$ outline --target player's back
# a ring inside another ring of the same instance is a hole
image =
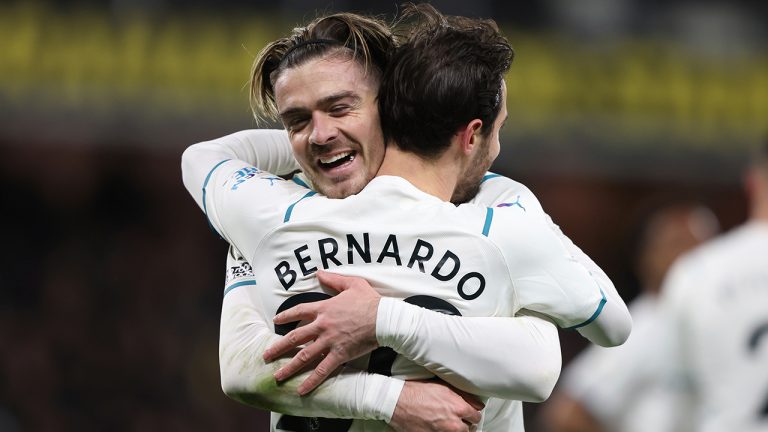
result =
[[[488,211],[478,206],[455,206],[423,193],[399,177],[378,177],[359,194],[342,200],[323,199],[307,200],[292,208],[284,223],[264,237],[255,252],[254,275],[262,289],[251,290],[264,307],[267,318],[296,304],[328,298],[332,293],[320,287],[314,274],[318,268],[342,274],[364,277],[380,294],[448,314],[466,316],[513,316],[517,311],[508,269],[503,256],[484,232]],[[406,379],[426,379],[434,376],[426,369],[398,356],[389,348],[381,348],[351,363],[355,368]],[[322,427],[330,420],[338,430],[363,431],[386,430],[386,424],[372,421],[346,421],[315,419]],[[277,414],[273,416],[273,429],[279,431],[286,421],[307,421]],[[276,333],[286,334],[294,325],[275,327]]]
[[[289,298],[291,304],[301,301],[295,297],[315,299],[320,296],[303,294],[323,292],[314,276],[315,270],[322,269],[342,274],[364,277],[383,296],[406,299],[422,306],[465,316],[513,316],[516,312],[515,298],[508,268],[503,255],[483,231],[487,217],[486,209],[475,206],[455,206],[419,191],[413,185],[398,177],[377,177],[360,194],[341,200],[323,198],[303,201],[301,209],[295,206],[286,222],[267,234],[260,243],[255,253],[260,259],[254,260],[254,274],[257,280],[271,287],[269,295],[260,290],[267,314],[275,314]]]
[[[768,223],[749,223],[700,248],[679,263],[678,278],[688,278],[686,292],[673,294],[686,297],[678,299],[677,304],[688,303],[685,308],[678,308],[681,314],[678,328],[686,362],[689,366],[698,400],[698,419],[701,430],[710,432],[730,430],[747,431],[768,431]]]

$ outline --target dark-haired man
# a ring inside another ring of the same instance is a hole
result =
[[[424,285],[433,284],[442,308],[479,317],[450,319],[388,301],[388,311],[440,320],[446,334],[468,323],[497,332],[484,331],[485,341],[464,340],[455,384],[477,394],[522,399],[519,395],[508,393],[509,388],[477,388],[482,379],[467,379],[480,364],[504,366],[494,372],[504,387],[506,368],[514,357],[504,350],[514,346],[502,329],[511,318],[480,318],[493,315],[512,316],[522,307],[543,313],[565,326],[577,325],[596,316],[604,302],[597,282],[573,260],[541,216],[526,217],[527,211],[521,204],[495,209],[471,207],[459,208],[435,200],[450,200],[468,168],[480,166],[484,173],[498,150],[498,131],[505,117],[503,80],[504,54],[511,58],[511,51],[499,55],[499,69],[490,73],[496,91],[478,96],[492,110],[488,116],[476,109],[468,119],[457,118],[458,129],[448,134],[450,140],[436,139],[443,147],[426,156],[390,146],[377,178],[352,200],[326,200],[239,162],[223,160],[239,156],[238,152],[208,144],[192,147],[185,155],[185,183],[209,216],[216,228],[252,260],[268,245],[272,246],[268,255],[276,263],[256,263],[256,281],[277,279],[276,289],[249,290],[266,309],[261,312],[273,315],[279,308],[275,299],[292,298],[318,292],[314,271],[321,267],[368,277],[379,290],[396,297],[424,297]],[[274,79],[277,103],[297,154],[306,151],[304,161],[320,175],[344,177],[344,169],[357,159],[359,138],[354,131],[371,131],[355,121],[369,111],[376,94],[345,87],[346,83],[365,84],[369,78],[359,63],[351,61],[347,52],[332,44],[330,51],[292,67]],[[544,235],[526,250],[517,245],[503,257],[491,244],[511,242],[503,218],[529,227],[518,240],[535,233]],[[516,263],[529,262],[533,273],[545,267],[552,271],[542,279],[521,277],[514,285],[502,279],[524,269],[504,270],[511,255]],[[456,33],[468,36],[479,52],[489,52],[482,39],[472,39],[467,28],[454,22]],[[392,223],[403,217],[390,212],[399,208],[412,209],[413,226]],[[392,373],[417,378],[423,370],[410,370],[395,359]],[[297,83],[312,83],[311,97],[302,97]],[[243,398],[254,397],[248,383],[238,383]],[[496,352],[484,356],[477,343],[499,347]],[[241,197],[254,192],[267,207]],[[370,228],[353,227],[356,217],[365,221]],[[544,290],[554,279],[563,290]],[[451,368],[432,363],[432,373]],[[569,300],[578,299],[584,302],[573,310]],[[481,25],[477,30],[493,35],[495,31]],[[538,293],[554,296],[530,302]],[[448,43],[444,37],[438,37],[431,44]],[[561,303],[557,297],[565,292],[570,297]],[[465,224],[479,223],[476,233]],[[553,376],[538,376],[551,384]],[[491,286],[499,287],[492,295],[486,288]],[[321,47],[329,42],[318,41],[310,43]],[[320,227],[331,220],[336,227]],[[371,212],[376,205],[382,206],[382,211]]]

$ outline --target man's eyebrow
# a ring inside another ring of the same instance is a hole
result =
[[[326,96],[317,101],[316,105],[320,107],[324,107],[332,104],[342,99],[349,98],[353,99],[354,102],[359,102],[362,98],[355,92],[350,90],[347,90]],[[288,117],[293,115],[310,111],[306,108],[302,107],[293,107],[281,112],[278,115],[282,118]]]

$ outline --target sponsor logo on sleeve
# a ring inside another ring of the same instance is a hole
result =
[[[520,208],[524,211],[526,211],[525,207],[520,203],[520,196],[519,194],[514,202],[507,202],[498,204],[496,207],[511,207],[516,206]]]
[[[230,190],[237,190],[239,186],[243,183],[256,175],[261,172],[261,171],[254,167],[246,167],[237,171],[232,175],[231,180],[233,181],[233,185]]]

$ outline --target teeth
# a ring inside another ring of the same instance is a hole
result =
[[[351,152],[343,152],[345,153],[341,153],[325,158],[320,158],[320,162],[324,164],[329,164],[339,160],[347,157],[351,155]],[[354,156],[353,155],[350,159],[350,160],[354,160]]]

